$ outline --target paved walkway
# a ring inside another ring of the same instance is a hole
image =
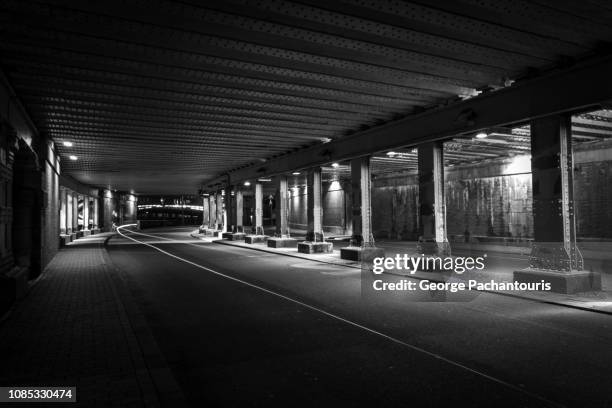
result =
[[[612,273],[602,273],[602,284],[603,290],[599,292],[588,292],[569,295],[549,292],[531,291],[493,291],[491,292],[549,303],[598,312],[612,314]],[[270,248],[263,244],[246,244],[242,241],[234,241],[215,239],[201,235],[195,231],[191,237],[217,242],[221,244],[235,246],[309,260],[356,268],[362,268],[360,263],[340,259],[340,251],[336,248],[332,254],[301,254],[294,248]],[[512,281],[514,268],[492,267],[484,273],[470,275],[470,279],[474,279],[485,282],[493,279],[499,282]],[[387,254],[406,253],[413,253],[414,244],[403,242],[377,242],[377,245],[384,248]],[[417,279],[446,280],[450,277],[450,273],[436,273],[435,276],[426,272],[418,272],[412,275],[397,274],[403,276],[407,276]]]
[[[8,318],[0,324],[0,384],[4,386],[18,385],[27,386],[77,386],[77,403],[65,406],[102,407],[135,407],[182,406],[182,395],[163,358],[143,318],[133,300],[118,271],[114,269],[103,247],[104,241],[110,234],[101,234],[77,240],[60,251],[25,298],[17,303]],[[23,402],[14,406],[26,406]]]

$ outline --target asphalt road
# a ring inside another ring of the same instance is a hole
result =
[[[147,245],[122,237],[112,237],[107,246],[113,263],[127,274],[128,284],[188,401],[194,406],[340,405],[407,406],[497,406],[520,407],[569,406],[612,407],[612,316],[487,293],[469,297],[438,292],[435,296],[396,294],[372,295],[361,290],[362,277],[360,270],[194,240],[189,237],[189,229],[144,230],[148,236],[125,232],[126,236]]]

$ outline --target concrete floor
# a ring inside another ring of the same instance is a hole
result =
[[[428,301],[404,295],[362,296],[360,270],[194,240],[188,235],[192,228],[143,231],[151,236],[125,234],[153,246],[147,246],[119,237],[111,238],[107,247],[113,263],[124,272],[130,288],[185,395],[194,406],[203,404],[261,406],[273,404],[362,404],[423,406],[461,404],[465,406],[577,406],[604,407],[612,405],[609,389],[612,376],[612,316],[482,292],[469,302]]]

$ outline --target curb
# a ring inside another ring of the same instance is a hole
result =
[[[612,311],[596,309],[550,300],[538,299],[533,297],[523,296],[516,294],[503,292],[483,290],[475,290],[479,292],[492,294],[509,297],[546,304],[570,308],[573,309],[608,315],[612,315]],[[223,245],[259,251],[261,252],[272,253],[279,255],[308,260],[321,263],[352,268],[361,269],[361,266],[343,264],[339,263],[321,260],[306,258],[288,253],[275,252],[263,248],[239,246],[220,240],[216,240],[212,242]],[[435,282],[445,282],[439,279],[425,278],[412,275],[406,275],[389,272],[385,272],[386,274],[419,280],[429,280]],[[193,234],[192,237],[197,238]]]

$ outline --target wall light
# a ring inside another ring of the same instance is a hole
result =
[[[330,165],[334,168],[338,168],[339,166],[339,164],[337,163],[333,163]]]
[[[488,134],[485,132],[480,132],[475,135],[475,137],[478,139],[483,139],[488,137]]]
[[[248,181],[245,181],[244,184],[244,186],[249,186],[252,184]]]
[[[67,141],[63,141],[63,146],[67,147],[71,147],[73,146],[73,142]]]
[[[78,157],[74,155],[70,155],[69,158],[70,160],[75,161],[79,158]]]
[[[293,172],[292,175],[296,176],[302,174],[300,172],[296,171],[297,172]]]
[[[386,155],[389,157],[393,157],[397,155],[397,153],[393,151],[389,151],[391,152],[387,152]]]

